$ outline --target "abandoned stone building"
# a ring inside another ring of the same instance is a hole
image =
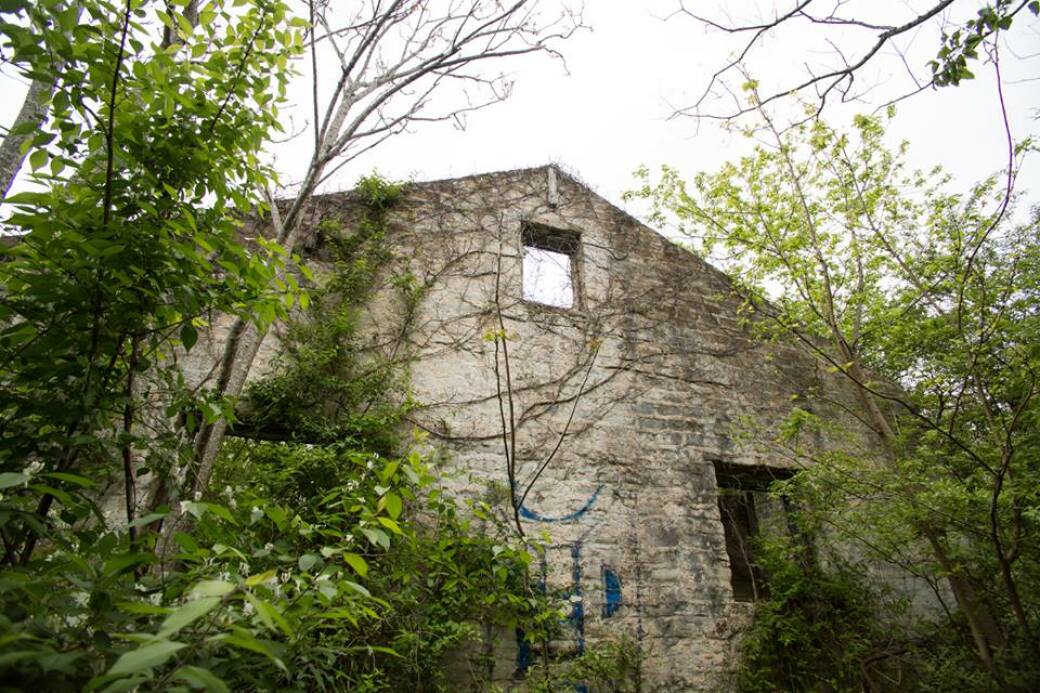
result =
[[[793,394],[804,398],[829,377],[807,353],[792,346],[762,345],[742,329],[732,285],[724,274],[615,207],[570,176],[551,166],[409,185],[387,218],[394,274],[407,273],[423,286],[420,302],[406,312],[389,279],[367,307],[372,348],[408,354],[411,395],[417,403],[410,422],[428,434],[424,443],[442,452],[453,492],[480,498],[507,484],[507,464],[514,461],[520,520],[530,536],[546,530],[552,540],[542,573],[547,585],[569,595],[571,614],[564,627],[572,650],[621,633],[638,642],[643,654],[644,690],[720,690],[732,680],[740,631],[746,626],[759,585],[749,558],[747,541],[761,523],[782,520],[782,510],[762,492],[772,477],[783,476],[790,463],[742,437],[773,428],[791,410]],[[304,257],[320,271],[323,260],[322,221],[336,218],[349,226],[355,199],[347,193],[316,197],[302,242]],[[504,637],[495,676],[506,681],[525,665],[526,649]],[[262,372],[277,350],[277,333],[265,340],[252,375]],[[208,346],[218,355],[219,329]]]

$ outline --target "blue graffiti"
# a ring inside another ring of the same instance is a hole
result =
[[[531,646],[526,637],[526,633],[523,629],[519,627],[515,629],[515,635],[518,648],[517,651],[516,664],[517,672],[521,674],[527,670],[532,665],[532,651]]]
[[[579,519],[590,510],[595,503],[604,486],[600,485],[582,507],[572,513],[563,516],[553,517],[544,516],[537,512],[529,509],[525,506],[521,506],[519,509],[520,516],[528,520],[548,523],[567,522]]]
[[[585,623],[584,600],[581,586],[582,572],[580,559],[581,555],[581,542],[577,541],[571,547],[572,569],[572,588],[566,595],[572,605],[571,612],[567,619],[577,635],[578,655],[585,654],[585,640],[584,627]]]
[[[604,602],[602,610],[602,614],[604,618],[609,618],[620,609],[622,602],[622,584],[620,576],[613,570],[603,565],[602,570],[602,579],[604,594]]]
[[[518,647],[516,660],[517,674],[522,675],[531,666],[533,658],[531,644],[527,639],[525,631],[521,628],[516,628],[515,634]],[[546,559],[543,554],[540,560],[540,576],[535,588],[540,594],[545,594],[547,590],[547,581],[548,567]]]
[[[590,527],[570,545],[571,563],[571,585],[561,596],[570,602],[570,610],[565,620],[575,633],[578,655],[584,654],[586,649],[585,632],[585,607],[582,586],[583,574],[581,560],[583,541],[594,527]],[[604,486],[600,484],[580,508],[571,513],[559,516],[547,516],[521,505],[519,511],[521,517],[531,521],[549,523],[565,523],[581,520],[595,505]],[[605,600],[602,612],[604,618],[610,617],[620,609],[622,602],[622,582],[620,576],[612,569],[601,566]],[[522,675],[532,663],[532,648],[521,628],[516,630],[518,648],[516,662],[518,674]],[[543,594],[546,590],[548,567],[544,554],[540,562],[541,574],[537,587]],[[575,693],[588,693],[587,684],[573,683]]]

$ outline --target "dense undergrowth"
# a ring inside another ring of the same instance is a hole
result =
[[[755,562],[768,583],[764,596],[756,603],[752,626],[742,638],[739,689],[751,693],[764,693],[778,690],[808,692],[911,691],[934,693],[953,690],[977,693],[993,690],[993,683],[963,645],[970,635],[967,622],[955,612],[942,610],[936,601],[912,603],[907,593],[900,594],[877,572],[878,564],[862,559],[849,559],[847,544],[844,551],[835,548],[825,534],[812,533],[813,541],[806,541],[809,534],[799,536],[767,534],[755,540]],[[1019,690],[1030,690],[1032,681],[1040,680],[1040,670],[1025,652],[1011,652],[1003,663],[1009,683]]]
[[[4,517],[15,515],[42,492],[59,501],[60,513],[29,560],[5,567],[0,577],[0,670],[8,688],[23,690],[146,690],[201,688],[208,690],[439,690],[448,653],[520,626],[535,634],[558,619],[550,599],[527,589],[528,548],[517,544],[486,507],[474,503],[463,513],[438,491],[430,464],[417,453],[402,455],[401,416],[409,408],[402,365],[365,356],[357,345],[358,310],[383,263],[381,213],[398,188],[373,178],[360,187],[370,210],[353,237],[337,236],[334,270],[312,290],[308,307],[290,320],[283,353],[270,374],[254,385],[244,407],[257,431],[279,421],[285,440],[279,442],[237,438],[226,439],[207,493],[178,503],[190,519],[182,531],[136,535],[100,514],[104,494],[91,474],[46,473],[25,488],[25,479],[5,475]],[[47,477],[82,487],[75,495],[48,484]],[[165,517],[167,509],[136,519],[140,529]],[[479,682],[484,668],[470,673]]]

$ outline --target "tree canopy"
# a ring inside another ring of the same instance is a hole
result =
[[[921,172],[907,168],[904,144],[892,152],[885,144],[882,117],[857,117],[853,132],[838,131],[818,121],[783,132],[760,110],[770,142],[715,172],[698,174],[689,184],[670,168],[653,181],[646,170],[641,195],[653,201],[659,215],[673,217],[702,251],[723,259],[748,310],[748,328],[768,339],[796,340],[857,393],[855,402],[842,402],[822,382],[808,402],[798,403],[770,446],[806,469],[781,489],[798,501],[805,526],[827,527],[819,538],[853,546],[873,559],[897,565],[932,585],[966,651],[972,651],[990,679],[980,686],[1025,691],[1037,682],[1039,606],[1036,602],[1038,485],[1036,421],[1040,412],[1037,349],[1040,228],[1035,212],[1019,223],[1008,213],[1014,171],[983,181],[965,194],[953,192],[941,171]],[[817,407],[816,401],[851,410],[869,431],[869,438]],[[814,430],[840,442],[826,450],[812,445]],[[763,103],[752,88],[751,103]],[[906,634],[904,648],[918,636]]]

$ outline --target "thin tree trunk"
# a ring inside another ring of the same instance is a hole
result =
[[[215,389],[221,396],[237,400],[243,392],[251,368],[265,335],[253,324],[240,317],[232,325],[222,356]],[[192,499],[206,490],[227,426],[226,419],[222,417],[213,422],[202,424],[195,437],[192,461],[182,485],[185,498]],[[273,199],[271,203],[271,218],[275,238],[290,254],[295,244],[299,225],[298,200],[294,201],[290,216],[284,222]],[[149,528],[162,531],[162,538],[158,547],[159,555],[165,556],[174,532],[184,530],[185,514],[175,510],[167,522],[159,521]],[[153,510],[169,503],[171,499],[169,486],[174,480],[157,481],[149,506]],[[285,267],[278,272],[279,279],[284,278]]]
[[[58,78],[64,67],[64,63],[59,61],[52,66],[53,80],[33,80],[24,99],[19,114],[11,126],[11,131],[24,125],[31,124],[32,128],[21,134],[13,135],[9,131],[0,144],[0,204],[6,199],[22,167],[27,151],[23,152],[23,146],[45,122],[48,115],[50,102],[58,83]],[[77,23],[82,15],[82,7],[77,12]]]
[[[5,200],[19,173],[25,158],[22,147],[31,138],[46,119],[49,109],[49,104],[57,82],[34,80],[30,86],[18,115],[12,126],[12,130],[28,124],[32,124],[32,129],[16,134],[9,132],[0,145],[0,202]]]
[[[953,594],[955,601],[967,620],[975,646],[976,653],[990,675],[1003,691],[1018,691],[1005,681],[994,660],[994,655],[1007,648],[1007,640],[1001,625],[991,606],[980,595],[973,580],[963,572],[949,556],[940,533],[927,525],[920,525],[918,529],[927,541],[935,558],[945,574],[945,579]],[[881,410],[874,398],[861,387],[856,387],[859,397],[874,423],[882,441],[888,463],[894,474],[900,473],[896,464],[895,435],[886,416]],[[846,347],[844,340],[836,338],[836,345],[846,362],[850,364],[850,373],[856,383],[867,383],[866,375],[859,362],[858,356]],[[907,496],[912,499],[915,494],[913,489],[906,489]]]
[[[181,13],[188,21],[193,28],[197,26],[198,22],[198,0],[190,0]],[[175,43],[181,43],[176,31],[168,26],[164,28],[163,42],[161,46],[166,47],[172,46]],[[167,11],[175,26],[177,25],[176,8],[171,3],[167,3]]]

